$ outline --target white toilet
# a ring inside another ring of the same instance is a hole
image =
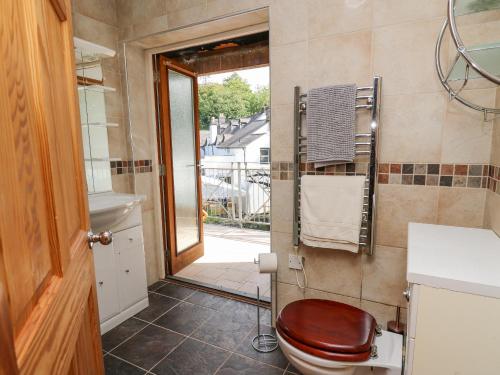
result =
[[[284,354],[295,368],[305,375],[400,375],[402,370],[402,336],[388,331],[378,330],[375,319],[365,311],[349,305],[332,301],[316,299],[306,299],[293,302],[283,308],[278,317],[276,323],[278,342]]]

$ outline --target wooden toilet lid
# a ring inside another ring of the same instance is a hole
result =
[[[277,320],[277,329],[293,342],[323,351],[336,353],[353,354],[370,352],[375,333],[376,322],[372,315],[358,308],[338,302],[318,299],[306,299],[290,303],[282,310]]]

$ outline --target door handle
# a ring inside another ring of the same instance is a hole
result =
[[[93,247],[93,244],[98,242],[102,244],[103,245],[107,245],[111,244],[113,239],[113,235],[111,231],[105,231],[98,233],[100,234],[95,234],[91,231],[89,231],[88,234],[88,244],[90,249],[94,248]]]
[[[407,287],[403,293],[403,295],[407,301],[408,302],[410,302],[411,295],[411,291],[410,287]]]

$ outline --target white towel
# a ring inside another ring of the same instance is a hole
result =
[[[316,175],[304,175],[301,179],[301,241],[308,246],[346,250],[356,253],[359,249],[359,239],[362,217],[364,189],[366,176],[338,176]]]

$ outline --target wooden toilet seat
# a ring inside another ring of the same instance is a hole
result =
[[[375,336],[376,321],[370,314],[358,308],[338,302],[318,299],[306,299],[293,302],[286,306],[281,312],[276,323],[278,332],[283,339],[298,349],[315,356],[329,360],[351,362],[360,362],[370,359],[372,342]]]

